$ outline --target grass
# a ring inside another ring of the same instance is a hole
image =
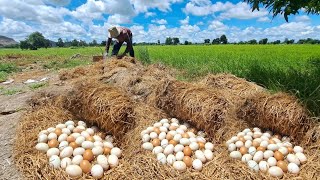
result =
[[[41,83],[37,83],[29,85],[27,86],[31,89],[34,90],[44,87],[48,86],[48,82],[39,82]]]
[[[22,90],[20,89],[4,89],[6,90],[1,90],[1,92],[0,90],[1,94],[6,95],[12,95],[22,92]]]
[[[6,81],[8,76],[9,76],[10,73],[15,72],[19,70],[17,66],[15,64],[11,63],[4,63],[0,62],[0,82],[5,81]]]

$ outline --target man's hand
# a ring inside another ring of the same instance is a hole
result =
[[[122,59],[124,55],[119,55],[118,54],[117,59]]]

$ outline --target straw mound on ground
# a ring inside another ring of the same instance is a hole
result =
[[[97,123],[100,128],[108,130],[113,134],[119,134],[127,132],[134,124],[132,116],[132,108],[133,104],[128,97],[124,94],[117,88],[100,83],[89,79],[90,80],[84,81],[80,81],[74,86],[74,91],[70,93],[74,95],[71,96],[71,101],[69,106],[71,111],[80,118],[86,120],[91,123]]]
[[[102,63],[96,63],[96,64],[85,66],[77,67],[73,69],[69,70],[64,70],[59,73],[59,76],[60,80],[68,80],[77,78],[85,76],[92,76],[102,74],[104,73],[104,64]]]
[[[288,135],[300,140],[311,125],[306,112],[304,108],[300,105],[296,98],[284,93],[279,93],[272,95],[267,95],[263,93],[261,94],[256,94],[256,96],[247,99],[245,103],[239,108],[238,113],[238,117],[245,120],[250,123],[254,126],[258,126],[262,128],[269,129],[285,135]]]

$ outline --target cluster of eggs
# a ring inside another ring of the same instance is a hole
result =
[[[306,156],[303,153],[303,148],[299,146],[293,146],[290,142],[290,138],[285,136],[281,138],[281,135],[273,135],[272,131],[267,131],[263,133],[259,128],[255,127],[252,130],[248,128],[239,133],[226,142],[226,146],[227,146],[230,153],[230,157],[238,159],[248,164],[249,168],[254,169],[252,170],[257,171],[268,172],[271,176],[278,177],[282,177],[284,173],[288,172],[293,174],[297,174],[300,170],[299,165],[305,163],[307,160]]]
[[[151,127],[149,127],[141,132],[141,136],[143,143],[142,148],[150,151],[157,156],[157,160],[162,164],[166,164],[171,165],[176,169],[180,171],[184,171],[189,167],[199,171],[203,169],[202,168],[204,163],[213,159],[213,150],[214,146],[211,142],[206,142],[205,133],[201,131],[197,132],[186,123],[181,125],[176,118],[172,118],[170,121],[167,119],[163,119],[156,123]]]
[[[51,127],[46,130],[41,131],[38,136],[38,143],[35,148],[40,151],[47,154],[49,161],[49,165],[55,168],[63,168],[69,176],[74,177],[80,176],[84,173],[91,173],[92,177],[97,178],[102,177],[104,172],[111,168],[118,166],[122,152],[118,147],[114,147],[113,143],[113,139],[111,135],[105,135],[105,133],[99,132],[99,129],[95,125],[88,129],[85,122],[81,121],[76,122],[69,120],[63,124],[59,124],[55,127]]]

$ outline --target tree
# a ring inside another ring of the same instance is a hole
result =
[[[250,41],[249,39],[248,44],[257,44],[257,40],[253,39],[251,40]]]
[[[94,40],[88,44],[90,45],[88,46],[97,46],[98,44],[96,40]]]
[[[31,48],[30,47],[30,45],[27,39],[23,41],[20,41],[20,47],[22,50],[27,49]]]
[[[165,41],[166,46],[167,45],[169,45],[173,44],[172,38],[171,37],[167,37]]]
[[[45,47],[46,40],[42,34],[38,32],[33,32],[35,33],[30,34],[28,38],[28,42],[29,42],[32,48],[30,48],[36,50],[38,48]]]
[[[106,46],[106,41],[102,41],[100,44],[100,45],[105,46]]]
[[[268,40],[267,38],[263,38],[265,39],[261,39],[259,42],[259,44],[267,44]]]
[[[220,38],[217,38],[212,40],[212,44],[220,44]]]
[[[75,39],[72,41],[71,42],[71,46],[79,46],[79,41]]]
[[[303,8],[307,14],[315,14],[319,15],[320,13],[320,1],[318,0],[243,0],[246,2],[252,5],[252,11],[257,10],[259,11],[259,6],[262,5],[263,7],[267,8],[273,13],[273,17],[277,16],[279,14],[283,14],[284,18],[288,23],[288,17],[291,13],[292,14],[294,15],[300,12],[298,11]]]
[[[222,35],[220,38],[220,43],[225,44],[229,43],[228,42],[226,35]]]
[[[184,45],[188,45],[190,43],[186,40],[184,43]]]
[[[62,39],[60,38],[59,37],[57,44],[58,47],[64,47],[64,43]]]
[[[50,40],[46,39],[45,39],[44,43],[44,47],[47,49],[49,47],[51,47],[51,43]]]
[[[204,42],[205,44],[209,44],[210,43],[210,39],[205,39]]]
[[[179,38],[175,37],[173,39],[173,44],[176,45],[180,43],[180,42]]]
[[[272,43],[274,44],[280,44],[282,42],[279,40],[277,40]]]
[[[156,41],[158,42],[158,45],[160,45],[160,40]]]

